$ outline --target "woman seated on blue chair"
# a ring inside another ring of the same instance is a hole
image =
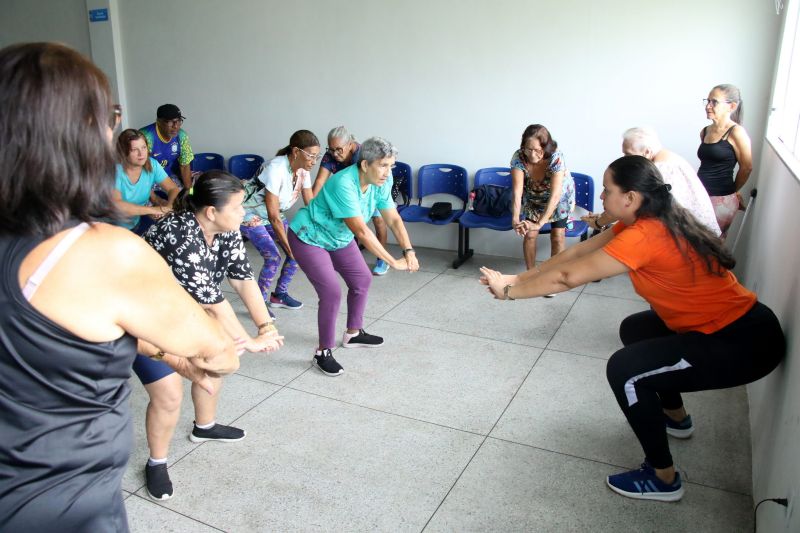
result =
[[[526,266],[529,270],[535,266],[536,252],[536,241],[542,226],[549,222],[551,239],[551,256],[554,256],[565,248],[566,229],[569,216],[575,205],[575,190],[573,180],[566,166],[563,155],[554,139],[543,125],[535,124],[527,127],[523,133],[519,149],[513,154],[510,162],[513,192],[512,217],[512,226],[517,234],[524,237],[523,249]]]
[[[157,219],[172,211],[172,205],[179,192],[178,188],[155,159],[150,157],[145,137],[139,130],[127,129],[119,135],[116,147],[119,162],[116,166],[116,183],[113,198],[119,210],[130,218],[120,224],[141,236]],[[150,194],[154,184],[158,184],[168,194],[165,205],[155,206],[149,205]]]

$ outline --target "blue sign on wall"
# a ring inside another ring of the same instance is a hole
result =
[[[101,9],[93,9],[89,11],[89,16],[90,22],[95,22],[108,21],[108,9],[105,8]]]

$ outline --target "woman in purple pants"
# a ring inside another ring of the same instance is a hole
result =
[[[398,152],[393,145],[384,139],[373,137],[364,142],[361,147],[360,160],[330,177],[316,197],[305,207],[299,210],[290,226],[288,239],[295,258],[313,285],[319,297],[318,321],[319,345],[314,357],[316,366],[326,375],[337,376],[344,372],[342,368],[330,353],[335,344],[335,324],[341,298],[341,292],[337,272],[342,276],[348,288],[347,302],[348,308],[347,326],[342,339],[342,348],[375,347],[383,344],[383,338],[365,332],[363,328],[363,315],[372,278],[371,273],[354,239],[355,237],[370,252],[397,270],[418,271],[419,264],[404,225],[391,198],[391,170]],[[365,223],[377,208],[402,249],[402,257],[396,260],[381,244]]]
[[[309,172],[320,157],[320,147],[318,139],[310,130],[299,130],[292,135],[288,145],[277,152],[276,157],[268,162],[258,176],[247,185],[244,205],[246,214],[240,232],[249,239],[265,259],[258,281],[264,299],[270,308],[301,309],[302,303],[288,295],[288,287],[298,267],[287,238],[288,224],[284,215],[301,196],[306,205],[312,198],[312,186]],[[276,287],[270,295],[270,286],[281,263],[280,246],[286,256]]]

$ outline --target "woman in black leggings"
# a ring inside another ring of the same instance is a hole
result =
[[[730,270],[736,262],[717,237],[674,201],[654,164],[642,156],[627,156],[614,161],[604,173],[602,199],[605,210],[620,220],[613,229],[556,255],[541,266],[514,277],[483,268],[481,281],[497,299],[529,298],[563,291],[599,279],[628,272],[636,291],[650,303],[652,309],[627,317],[619,328],[624,347],[611,356],[607,366],[607,378],[619,404],[644,450],[645,460],[639,469],[607,477],[609,488],[627,497],[677,502],[684,494],[681,479],[673,466],[666,435],[688,438],[693,430],[692,421],[684,409],[680,393],[732,387],[756,381],[771,372],[782,360],[786,347],[780,324],[770,309],[757,301],[756,295],[741,285]]]

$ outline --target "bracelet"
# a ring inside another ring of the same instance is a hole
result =
[[[407,254],[411,252],[414,252],[415,254],[415,250],[412,248],[407,248],[403,250],[402,249],[402,253],[403,257],[406,257]]]
[[[273,331],[277,332],[277,328],[275,326],[273,322],[266,322],[258,326],[258,331],[259,335],[272,331]],[[262,333],[262,329],[264,330]]]
[[[163,350],[159,350],[156,354],[150,356],[151,359],[158,361],[162,361],[164,358],[166,354]]]
[[[509,284],[509,285],[504,286],[503,293],[505,297],[505,299],[510,300],[516,300],[510,296],[509,293],[509,289],[510,289],[512,285]]]

